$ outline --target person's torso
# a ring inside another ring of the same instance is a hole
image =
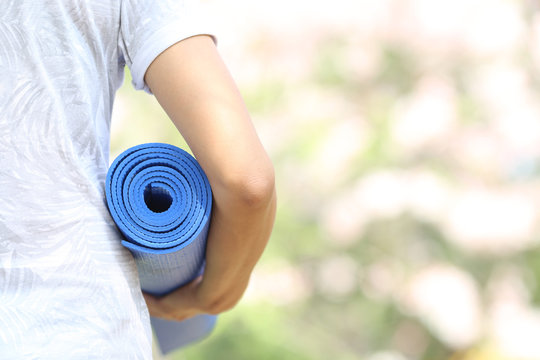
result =
[[[86,1],[80,0],[0,0],[0,153],[0,353],[3,359],[34,358],[87,358],[90,352],[100,359],[110,358],[111,354],[123,354],[121,358],[136,358],[134,354],[147,354],[150,348],[147,312],[139,290],[136,269],[129,252],[120,246],[120,239],[104,203],[103,185],[109,161],[109,127],[114,95],[123,78],[123,65],[118,48],[121,0]]]

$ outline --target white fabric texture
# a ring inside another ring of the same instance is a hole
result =
[[[197,17],[187,0],[0,0],[0,216],[0,359],[151,359],[151,333],[148,312],[140,291],[136,268],[129,252],[120,245],[121,238],[110,217],[104,201],[104,182],[109,162],[109,130],[114,94],[123,81],[124,64],[131,68],[135,88],[148,90],[143,80],[146,69],[158,54],[178,41],[193,35],[210,33]]]

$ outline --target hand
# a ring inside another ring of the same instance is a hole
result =
[[[146,302],[150,315],[157,318],[176,321],[182,321],[200,314],[209,314],[216,315],[234,307],[241,298],[247,287],[249,281],[243,281],[236,279],[235,283],[227,286],[228,290],[226,294],[221,297],[217,291],[205,291],[207,287],[203,284],[204,277],[201,275],[189,283],[163,296],[157,296],[143,292],[143,296]]]
[[[191,282],[163,296],[156,296],[143,292],[143,294],[151,316],[168,320],[181,321],[205,312],[198,303],[196,299],[196,294],[202,280],[202,276],[199,276]]]
[[[236,285],[228,293],[226,297],[218,298],[216,293],[210,292],[208,297],[204,295],[203,276],[201,275],[189,283],[163,296],[157,296],[143,292],[143,296],[146,302],[150,315],[157,318],[176,321],[182,321],[200,314],[211,314],[216,315],[232,308],[241,298],[247,286],[247,282],[237,281]]]

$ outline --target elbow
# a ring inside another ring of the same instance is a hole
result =
[[[266,165],[264,170],[259,171],[251,176],[245,183],[240,185],[243,189],[241,198],[247,205],[256,206],[263,204],[267,204],[275,194],[275,175],[273,166],[269,160],[267,165]]]
[[[238,171],[229,176],[225,183],[225,187],[228,193],[236,203],[244,207],[253,209],[266,206],[275,198],[275,179],[274,168],[269,160],[264,163],[260,162],[254,168],[242,171]]]
[[[275,195],[275,177],[273,167],[270,168],[263,171],[259,171],[248,175],[243,179],[239,179],[233,187],[236,190],[234,191],[239,202],[249,208],[257,208],[268,205]]]

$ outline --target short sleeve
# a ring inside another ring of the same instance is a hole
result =
[[[212,32],[208,23],[204,18],[200,6],[195,1],[187,0],[122,0],[120,15],[120,24],[119,45],[121,53],[132,74],[133,84],[136,89],[151,92],[143,79],[149,66],[158,55],[171,46],[184,39],[197,35],[211,35],[215,42],[215,36]]]

